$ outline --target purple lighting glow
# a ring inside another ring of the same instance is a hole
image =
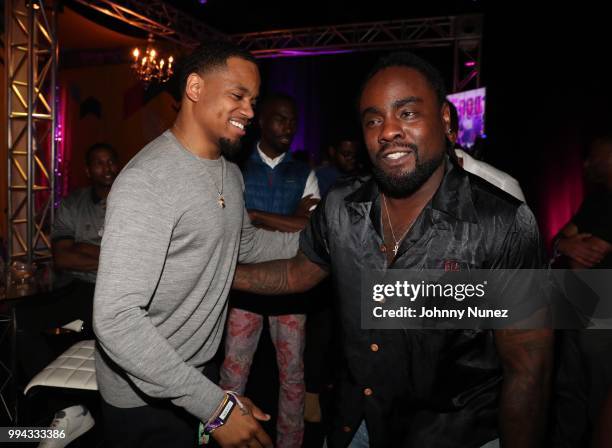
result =
[[[55,191],[55,199],[54,207],[57,208],[62,198],[67,195],[68,187],[68,176],[64,176],[67,170],[67,165],[64,161],[69,150],[66,145],[69,136],[66,133],[66,129],[67,103],[68,99],[67,94],[67,89],[58,86],[56,92],[56,118],[56,126],[54,136],[56,143],[56,164],[54,170],[56,176]]]
[[[269,54],[260,54],[255,56],[260,59],[271,58],[296,57],[330,55],[353,53],[353,50],[343,49],[336,50],[280,50],[277,52]]]
[[[474,61],[469,61],[464,63],[465,67],[474,67],[476,64],[476,62]]]

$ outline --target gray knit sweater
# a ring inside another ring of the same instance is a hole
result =
[[[167,131],[140,151],[123,170],[113,185],[108,201],[94,303],[94,328],[100,347],[96,355],[96,370],[99,389],[105,401],[116,407],[137,407],[145,404],[144,397],[169,399],[203,421],[208,419],[222,399],[224,393],[197,369],[212,358],[218,348],[225,323],[228,296],[237,261],[250,263],[294,256],[297,249],[298,235],[264,231],[252,227],[244,207],[242,178],[238,168],[232,163],[198,158],[181,146],[171,132]],[[217,205],[217,192],[222,187],[226,208]]]

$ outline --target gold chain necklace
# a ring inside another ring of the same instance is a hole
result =
[[[204,177],[213,185],[217,192],[218,196],[216,201],[219,208],[226,208],[225,200],[223,195],[224,181],[224,173],[226,169],[225,160],[221,154],[222,167],[221,168],[221,188],[218,187],[215,181],[207,176]],[[176,131],[182,132],[175,122],[173,126],[174,131],[174,135],[179,142],[192,154],[199,160],[201,158],[189,150],[187,145],[183,143],[177,134]],[[205,164],[201,160],[200,163]]]
[[[403,233],[399,239],[396,239],[394,231],[392,226],[388,209],[385,196],[386,195],[382,194],[383,202],[389,225],[390,230],[394,241],[394,246],[393,250],[394,256],[397,256],[400,244],[403,240],[411,228],[416,219],[411,220],[406,229]]]
[[[222,155],[221,157],[222,161],[221,176],[221,188],[219,189],[213,179],[210,179],[212,183],[217,191],[218,195],[217,202],[219,208],[225,208],[225,202],[223,194],[224,180],[225,164],[225,160]]]

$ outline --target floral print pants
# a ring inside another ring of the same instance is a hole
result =
[[[305,330],[306,314],[291,314],[290,315],[268,316],[271,338],[275,348],[280,380],[277,427],[277,437],[276,446],[280,448],[301,448],[304,428],[303,416],[305,391],[304,378],[303,356],[305,341]],[[229,311],[225,345],[225,357],[220,374],[220,386],[226,390],[232,390],[240,394],[244,393],[251,365],[263,326],[263,316],[252,312],[234,308]]]

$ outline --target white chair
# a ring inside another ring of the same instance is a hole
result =
[[[94,391],[98,390],[96,379],[95,364],[94,360],[95,344],[95,340],[83,340],[73,345],[61,355],[53,361],[33,378],[28,384],[24,391],[26,395],[31,388],[39,386],[86,390]]]

